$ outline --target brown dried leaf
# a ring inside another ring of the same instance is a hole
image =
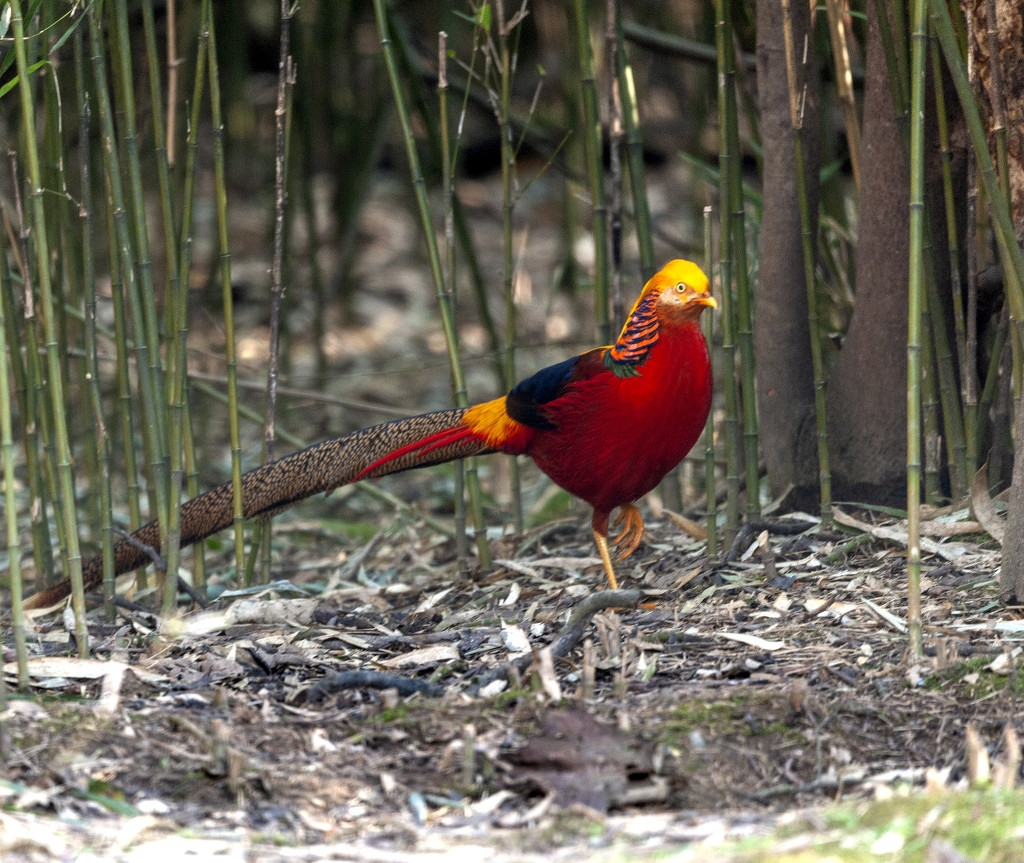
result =
[[[977,472],[972,483],[971,497],[972,507],[978,521],[996,541],[1002,544],[1005,531],[1004,521],[998,516],[988,490],[987,467],[987,461]]]

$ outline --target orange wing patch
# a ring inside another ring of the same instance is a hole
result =
[[[472,431],[476,435],[486,441],[489,446],[498,451],[509,454],[520,454],[525,451],[529,436],[532,430],[511,418],[506,408],[505,397],[500,398],[470,407],[463,416],[463,421]]]
[[[644,362],[651,348],[657,342],[659,334],[659,322],[654,308],[660,294],[654,289],[640,299],[634,307],[616,342],[605,351],[604,365],[619,376],[624,377],[639,375],[638,366]]]

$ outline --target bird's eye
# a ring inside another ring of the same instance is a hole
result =
[[[682,283],[678,283],[675,287],[675,290],[680,293],[683,293],[686,287],[685,283],[680,282]]]

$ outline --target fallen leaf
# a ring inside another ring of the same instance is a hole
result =
[[[756,648],[768,651],[778,650],[785,647],[785,642],[769,640],[745,633],[718,632],[716,636],[729,640],[743,643]]]
[[[979,522],[992,537],[1002,545],[1005,529],[1004,523],[997,514],[988,490],[987,467],[987,461],[977,472],[972,483],[971,498],[972,507]]]
[[[380,664],[386,667],[397,668],[457,660],[461,658],[459,648],[453,644],[441,644],[418,649],[384,660]]]

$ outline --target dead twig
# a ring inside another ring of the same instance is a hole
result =
[[[352,688],[395,689],[402,695],[421,694],[430,697],[439,697],[444,694],[446,688],[432,682],[390,673],[373,671],[347,671],[337,673],[321,681],[310,689],[307,694],[307,702],[318,703],[333,693]]]
[[[604,590],[587,596],[575,608],[569,619],[551,648],[552,659],[561,659],[566,657],[582,639],[593,616],[599,612],[611,608],[635,608],[641,600],[642,592],[638,590]],[[531,654],[493,668],[480,675],[475,685],[468,688],[467,693],[474,696],[487,685],[499,680],[509,680],[522,676],[534,661]]]

